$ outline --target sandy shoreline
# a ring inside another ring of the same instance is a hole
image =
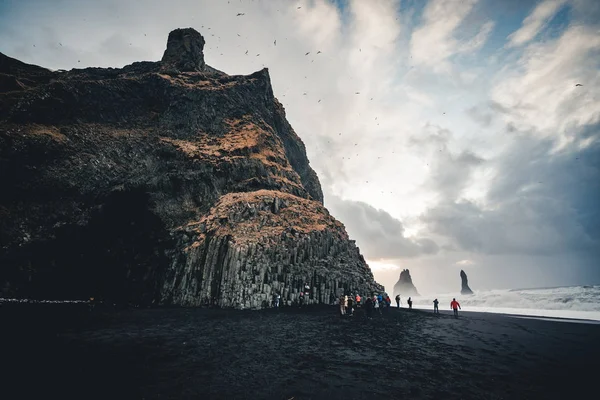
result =
[[[437,316],[422,310],[392,309],[382,317],[367,321],[360,312],[353,318],[340,318],[333,307],[282,310],[246,311],[203,309],[139,309],[89,312],[80,305],[2,305],[1,309],[3,365],[11,367],[3,377],[4,389],[20,398],[59,396],[63,398],[147,398],[310,399],[432,398],[453,399],[527,399],[574,398],[595,392],[594,368],[600,355],[600,325],[560,322],[483,313],[464,313],[455,320],[448,310]]]

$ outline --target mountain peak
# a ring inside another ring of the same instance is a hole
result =
[[[204,38],[199,32],[192,28],[185,28],[171,31],[168,36],[167,47],[163,55],[161,62],[163,68],[173,68],[183,72],[203,71],[207,68],[204,59],[203,49],[205,44]]]

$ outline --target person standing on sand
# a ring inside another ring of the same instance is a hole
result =
[[[459,302],[458,303],[454,297],[453,300],[450,305],[452,310],[453,310],[455,318],[459,317],[458,316],[458,309],[461,309]]]
[[[374,296],[373,301],[374,305],[374,309],[378,311],[381,316],[381,311],[380,302],[377,296]]]
[[[410,309],[412,309],[412,300],[410,296],[407,301],[409,308]]]
[[[373,305],[373,301],[370,297],[369,296],[365,302],[366,315],[368,319],[371,319],[372,317]]]
[[[352,293],[349,297],[348,295],[348,302],[347,300],[348,307],[347,309],[349,316],[353,316],[353,311],[354,301]]]
[[[400,307],[401,298],[399,294],[395,297],[395,299],[397,304],[397,308],[401,308]]]
[[[344,316],[346,311],[345,308],[344,301],[344,297],[342,294],[339,299],[340,314],[343,316],[343,314]]]
[[[355,297],[356,302],[356,306],[357,308],[360,307],[361,303],[361,296],[358,294],[356,294],[356,299]]]
[[[439,311],[438,306],[439,302],[436,297],[433,302],[434,306],[434,313],[435,313],[439,314]]]

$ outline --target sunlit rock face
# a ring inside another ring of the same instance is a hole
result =
[[[308,283],[307,303],[329,303],[342,292],[366,293],[381,290],[355,244],[348,236],[343,225],[330,216],[324,207],[320,182],[309,164],[304,145],[285,118],[285,111],[273,94],[267,69],[245,76],[230,76],[205,65],[203,52],[204,38],[191,28],[171,32],[162,62],[137,62],[122,69],[92,68],[56,72],[19,62],[0,53],[0,279],[1,294],[6,297],[81,299],[92,297],[124,303],[198,305],[210,303],[225,307],[258,308],[270,305],[273,294],[280,293],[284,302],[297,301]]]

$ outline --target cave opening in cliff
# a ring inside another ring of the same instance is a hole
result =
[[[166,253],[171,246],[168,232],[161,219],[152,213],[149,195],[142,190],[114,192],[104,198],[93,213],[85,226],[69,225],[58,228],[53,238],[37,244],[35,249],[30,249],[31,255],[29,297],[51,299],[85,299],[92,297],[119,304],[134,304],[149,305],[158,302],[160,288],[168,261]]]

